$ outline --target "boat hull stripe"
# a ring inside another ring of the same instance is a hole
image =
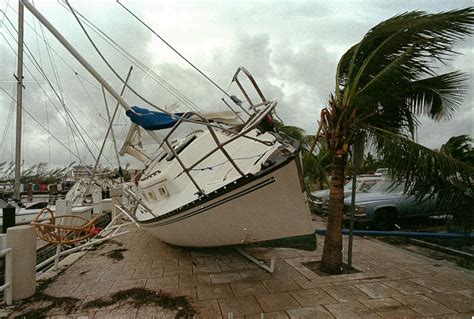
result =
[[[153,223],[153,226],[162,226],[171,224],[186,219],[214,208],[236,199],[243,196],[258,190],[262,188],[275,182],[275,177],[270,178],[265,180],[255,185],[240,192],[230,196],[222,200],[201,208],[197,210],[183,216],[171,220],[155,223],[151,220],[143,222],[138,221],[140,224],[148,225],[149,223]]]

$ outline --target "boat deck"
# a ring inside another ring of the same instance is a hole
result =
[[[130,288],[146,288],[169,293],[173,296],[187,296],[191,306],[197,311],[197,318],[340,318],[404,318],[440,316],[451,318],[470,318],[474,312],[474,271],[463,269],[446,260],[436,260],[383,243],[374,239],[354,238],[354,266],[362,272],[336,276],[320,276],[302,264],[320,260],[324,238],[318,235],[318,251],[311,252],[289,249],[248,249],[253,255],[263,259],[277,256],[275,273],[271,274],[259,268],[234,250],[226,249],[191,249],[174,247],[161,242],[141,229],[130,228],[132,232],[86,253],[62,271],[43,292],[51,296],[77,298],[76,308],[67,315],[75,317],[81,315],[91,318],[143,318],[147,317],[172,318],[176,313],[156,306],[131,305],[123,301],[118,301],[106,307],[88,308],[82,307],[88,302],[105,298],[116,292]],[[53,308],[47,314],[51,316],[66,315],[67,311],[62,308]],[[111,252],[120,250],[123,255],[123,260],[110,259]],[[30,303],[27,309],[33,309],[36,303]]]

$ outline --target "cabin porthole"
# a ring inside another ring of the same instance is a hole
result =
[[[148,194],[148,198],[152,200],[156,200],[156,196],[154,192],[153,191],[149,191]]]
[[[165,186],[160,186],[159,188],[158,186],[158,191],[160,195],[160,196],[164,197],[168,197],[169,196],[169,192],[167,190]]]

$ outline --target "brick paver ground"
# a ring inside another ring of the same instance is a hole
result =
[[[83,304],[121,290],[135,287],[152,289],[187,296],[197,313],[197,318],[415,318],[422,317],[457,318],[471,318],[474,313],[474,272],[459,267],[448,261],[431,259],[372,239],[356,238],[354,244],[354,266],[362,271],[354,274],[322,277],[305,267],[302,263],[320,261],[324,237],[318,236],[318,249],[313,252],[277,248],[267,249],[260,248],[247,249],[253,256],[264,259],[277,256],[275,272],[271,274],[259,268],[233,249],[194,249],[173,247],[157,240],[142,229],[130,228],[131,232],[116,239],[93,251],[89,251],[66,269],[52,282],[44,292],[55,297],[70,297],[79,298]],[[151,306],[132,306],[122,301],[106,307],[86,310],[79,306],[72,314],[60,309],[51,309],[48,314],[54,318],[173,318],[176,313]],[[112,260],[106,253],[116,249],[123,249],[124,260]]]

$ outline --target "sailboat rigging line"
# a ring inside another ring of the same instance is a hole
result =
[[[50,46],[45,37],[43,37],[43,41],[45,45],[49,50],[55,54],[57,58],[58,58],[72,71],[78,76],[82,78],[83,80],[87,82],[92,86],[99,90],[99,86],[96,83],[89,80],[83,76],[78,72],[60,55],[54,48]],[[25,25],[27,25],[30,29],[32,31],[39,37],[40,36],[39,34],[31,24],[26,21],[24,21]],[[10,6],[8,7],[14,11],[16,10]],[[3,13],[1,9],[0,12],[2,12]]]
[[[4,19],[6,15],[6,9],[4,10],[0,10],[0,13],[3,13],[3,16],[1,21],[0,22],[0,28],[2,28],[4,21]],[[10,0],[7,0],[6,7],[7,9],[10,5],[9,4]]]
[[[127,110],[131,110],[130,106],[113,88],[92,66],[62,35],[32,4],[27,0],[18,0],[51,32],[54,36],[75,58],[97,81],[101,83],[114,98],[121,104],[123,108]]]
[[[94,141],[88,134],[86,130],[82,127],[80,123],[69,111],[67,107],[64,103],[60,98],[54,87],[47,77],[44,73],[40,66],[38,66],[36,61],[34,57],[26,44],[24,44],[27,51],[27,56],[30,60],[34,61],[33,65],[35,66],[42,76],[46,81],[55,94],[63,108],[75,127],[78,133],[77,133],[70,127],[72,134],[79,134],[85,146],[89,151],[94,159],[95,161],[95,157],[89,147],[76,124],[76,121],[79,126],[85,133],[94,146],[98,149],[98,148]],[[60,111],[44,89],[40,85],[39,88],[52,104],[55,109],[65,122],[67,125],[69,122],[67,117],[66,119]],[[40,83],[33,74],[33,73],[25,64],[25,69],[28,71],[35,82]],[[15,53],[15,51],[9,42],[3,33],[2,35],[5,41],[13,52]],[[105,157],[109,164],[112,165],[110,161]],[[12,37],[13,36],[7,28],[7,30]]]
[[[41,64],[42,66],[43,64],[42,58],[38,37],[38,35],[36,31],[36,24],[34,19],[33,24],[33,26],[35,30],[35,40],[38,52],[39,60]],[[45,107],[46,123],[48,130],[50,129],[49,123],[49,119],[48,104],[47,100],[45,98],[44,103]],[[48,163],[51,163],[51,143],[50,136],[48,133]],[[72,161],[72,159],[70,156],[70,160]],[[46,41],[46,39],[43,40]],[[41,28],[41,23],[40,26]]]
[[[142,100],[158,110],[164,113],[171,115],[171,113],[164,109],[152,103],[142,96],[131,87],[125,83],[124,79],[120,76],[100,51],[90,36],[80,20],[77,16],[75,12],[67,0],[65,0],[66,4],[67,4],[76,20],[86,36],[91,44],[104,62],[114,74],[123,84],[127,85],[127,88],[135,94]]]
[[[227,96],[230,98],[229,94],[224,90],[216,83],[204,73],[191,62],[186,58],[162,37],[142,20],[130,10],[126,7],[118,0],[115,1],[142,24],[149,30],[154,34],[164,43],[186,62],[203,76],[209,81],[217,88]]]
[[[51,53],[49,45],[46,45],[46,50],[53,74],[56,84],[58,88],[60,100],[64,103],[64,95],[56,64]],[[70,146],[70,137],[69,130],[71,130],[72,135],[72,139],[77,152],[79,155],[79,150],[75,136],[73,133],[71,126],[71,122],[68,120],[66,120],[66,132],[69,148]],[[47,43],[47,39],[45,35],[43,26],[40,24],[40,30],[45,43]],[[71,154],[70,156],[70,161],[72,161]],[[32,1],[32,2],[34,6],[34,1]]]
[[[26,110],[24,106],[22,106],[22,110],[34,121],[44,130],[49,134],[62,146],[77,158],[81,163],[85,164],[78,154],[76,154],[62,142],[51,132],[38,120],[27,110]],[[1,90],[14,101],[16,102],[16,99],[11,95],[4,89],[1,86],[0,89]]]
[[[69,110],[62,98],[61,98],[49,79],[46,75],[44,71],[38,63],[28,46],[24,43],[27,52],[27,56],[33,63],[35,67],[46,81],[58,99],[61,105],[64,109],[68,118],[65,118],[48,95],[44,89],[43,92],[53,104],[53,105],[58,113],[69,127],[71,122],[77,131],[77,133],[70,127],[71,131],[73,135],[78,134],[94,160],[96,159],[93,153],[90,149],[81,132],[77,125],[81,128],[92,143],[97,149],[99,149],[93,140],[75,117]],[[12,51],[16,54],[15,50],[13,48],[3,34],[2,35]],[[38,83],[38,82],[29,68],[25,66],[34,80]],[[15,27],[12,24],[8,17],[6,17],[12,28],[16,31]],[[7,27],[6,29],[12,38],[15,38]],[[107,159],[108,163],[112,165],[110,161]],[[76,150],[79,152],[76,144]],[[73,139],[74,143],[76,143],[75,140]]]
[[[118,111],[119,107],[119,103],[117,103],[117,104],[112,117],[109,121],[109,125],[105,136],[103,141],[95,164],[92,173],[92,179],[91,177],[90,182],[88,185],[85,193],[88,193],[92,184],[93,178],[96,172],[97,167],[98,165],[109,134],[111,131],[113,135],[113,121]],[[126,77],[126,83],[129,80],[133,67],[130,67]],[[122,97],[124,93],[127,86],[124,84],[120,93]],[[103,86],[102,89],[104,95],[104,99],[107,105],[105,93]],[[120,168],[120,163],[118,153],[117,151],[117,158],[119,166]],[[123,177],[121,177],[122,183],[123,181]],[[115,140],[114,138],[114,142],[115,144]]]
[[[223,97],[221,100],[235,115],[244,123],[245,123],[245,119],[244,121],[243,118],[230,106],[231,105],[227,103]]]
[[[172,95],[185,104],[201,113],[201,108],[171,84],[161,77],[155,72],[130,53],[114,40],[105,33],[76,9],[73,9],[76,13],[84,22],[88,27],[88,28],[101,38],[119,53],[133,63],[140,69],[148,76]],[[72,12],[69,8],[62,3],[60,3],[68,12]]]
[[[108,122],[99,111],[99,110],[96,104],[91,97],[88,91],[83,84],[80,78],[81,77],[77,77],[78,80],[82,88],[85,92],[91,103],[94,107],[96,111],[98,116],[107,124]]]
[[[55,62],[52,56],[49,44],[48,45],[47,39],[45,35],[43,25],[39,24],[42,37],[46,45],[46,49],[47,53],[53,73],[55,79],[59,89],[59,93],[62,100],[64,100],[64,96],[61,84],[61,82],[59,79],[59,75],[57,71],[57,67]],[[70,127],[70,122],[69,124],[67,120],[66,122],[67,124],[66,128],[66,132],[68,141],[68,145],[70,146],[70,137],[69,133]],[[76,140],[74,134],[72,134],[72,138],[73,141],[76,149],[76,152],[79,153],[79,151]],[[70,157],[70,161],[72,161],[71,155],[69,155]],[[71,128],[71,133],[72,133],[72,129]]]
[[[11,99],[11,103],[7,117],[7,119],[3,134],[1,143],[0,144],[0,154],[5,154],[2,151],[5,144],[6,138],[8,133],[8,129],[10,125],[11,120],[13,115],[13,111],[15,106],[15,101]],[[16,84],[13,84],[14,86],[13,90],[15,90],[15,88]],[[0,159],[1,161],[3,158],[3,156],[1,156]]]
[[[105,105],[108,118],[109,122],[110,132],[115,150],[118,166],[121,167],[119,152],[118,150],[114,132],[113,127],[113,121],[119,106],[117,104],[114,114],[112,118],[111,118],[107,101],[105,89],[102,86],[102,89]],[[123,182],[123,178],[124,177],[120,176],[122,182]],[[130,71],[131,71],[133,69],[131,66]],[[127,81],[129,77],[128,75],[127,79]],[[129,76],[130,74],[131,73],[129,71]],[[123,95],[123,90],[122,93]]]
[[[46,44],[46,49],[49,59],[51,67],[52,68],[54,77],[56,81],[56,85],[58,86],[59,90],[58,98],[63,101],[63,91],[59,80],[59,76],[57,72],[57,68],[55,64],[50,51],[49,50],[50,46]],[[71,133],[73,133],[72,129],[70,127],[71,125],[69,121],[70,120],[65,119],[66,125],[66,132],[69,148],[71,145],[69,131],[71,129]],[[74,133],[72,137],[72,138],[77,152],[79,153],[79,149],[76,141]],[[45,35],[41,23],[40,25],[40,29],[42,33],[42,39],[43,37],[45,43],[47,44]],[[7,19],[14,29],[13,25],[7,16]],[[38,35],[35,29],[36,36],[38,37]],[[12,10],[15,11],[15,9],[11,7]],[[70,159],[72,161],[71,156]],[[24,20],[23,23],[24,25]]]
[[[49,49],[50,47],[51,46],[46,46],[46,49],[53,73],[54,77],[56,81],[57,87],[58,85],[60,95],[62,99],[64,99],[63,94],[63,90],[61,84],[61,83],[57,69],[57,67],[53,57]],[[45,39],[47,39],[45,35],[43,26],[39,23],[42,36],[45,42],[48,41]]]

